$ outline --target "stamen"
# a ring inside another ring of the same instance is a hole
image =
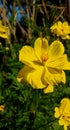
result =
[[[45,55],[41,57],[43,63],[44,62],[48,60],[48,56],[46,55]]]

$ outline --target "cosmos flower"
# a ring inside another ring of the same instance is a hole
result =
[[[3,25],[2,26],[2,21],[0,21],[0,37],[4,38],[4,39],[8,38],[7,34],[8,30],[8,27],[7,27]]]
[[[59,118],[59,125],[64,125],[64,130],[67,130],[67,127],[70,126],[70,99],[66,98],[63,98],[60,103],[60,106],[59,107],[55,107],[55,118]]]
[[[58,22],[51,26],[51,28],[50,28],[52,33],[58,36],[59,38],[59,36],[63,39],[70,39],[70,25],[69,27],[68,22],[63,22],[63,23],[60,21],[58,21]]]
[[[20,82],[27,82],[34,88],[39,89],[43,89],[44,91],[44,93],[53,92],[54,88],[54,85],[57,85],[62,82],[65,83],[66,83],[66,78],[64,70],[70,70],[70,62],[68,62],[67,57],[66,53],[65,55],[64,52],[64,47],[62,43],[58,40],[53,41],[49,47],[48,42],[45,38],[39,38],[41,37],[37,38],[34,44],[34,48],[33,48],[30,46],[23,46],[19,52],[19,62],[20,60],[23,64],[24,62],[24,67],[20,70],[18,74],[17,79]]]

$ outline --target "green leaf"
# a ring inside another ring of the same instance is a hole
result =
[[[60,126],[56,120],[53,124],[53,126],[54,130],[64,130],[63,126]]]

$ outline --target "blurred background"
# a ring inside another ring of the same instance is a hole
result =
[[[45,28],[47,25],[53,23],[51,22],[55,22],[59,20],[63,21],[68,20],[70,23],[70,1],[68,0],[57,0],[59,1],[53,0],[10,0],[12,1],[8,0],[0,0],[0,18],[3,22],[3,24],[9,27],[9,39],[10,41],[8,42],[20,42],[25,40],[25,42],[32,38],[32,36],[37,34],[38,33],[37,29],[38,27],[40,32],[40,28],[43,27]]]

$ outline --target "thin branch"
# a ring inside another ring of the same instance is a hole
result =
[[[17,20],[17,23],[23,35],[26,35],[27,33],[23,28],[19,22]]]
[[[3,9],[2,14],[3,12],[3,18],[2,16],[3,20],[4,25],[6,25],[6,9],[5,0],[3,0]]]
[[[46,4],[44,5],[47,7],[59,9],[67,8],[67,6],[58,6]],[[34,6],[33,5],[40,7],[38,6],[45,6],[42,4],[38,4],[34,3],[36,4],[30,4],[30,6]],[[26,6],[27,6],[27,5],[26,4]]]
[[[30,15],[30,11],[29,4],[28,0],[26,0],[27,5],[26,8],[28,21],[28,38],[31,39],[32,38],[31,34],[30,21],[29,21],[31,16]]]
[[[59,16],[55,19],[55,23],[60,17],[63,18],[62,16],[65,10],[66,9],[63,9]]]
[[[42,2],[44,9],[46,15],[49,20],[48,10],[47,12],[46,6],[44,0],[42,0]]]
[[[34,19],[35,15],[35,2],[37,1],[33,0],[33,8],[32,19]]]

